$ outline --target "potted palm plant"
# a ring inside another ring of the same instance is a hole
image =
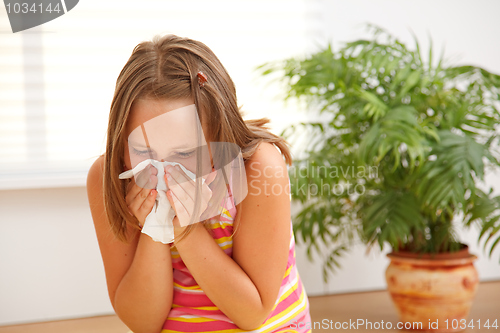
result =
[[[423,329],[438,331],[457,331],[463,328],[478,281],[477,273],[472,263],[475,258],[460,241],[455,232],[456,228],[477,226],[480,230],[479,240],[491,254],[500,241],[500,200],[484,182],[485,171],[499,168],[498,137],[496,127],[500,120],[500,76],[476,66],[447,66],[443,58],[433,59],[432,44],[427,59],[422,56],[417,38],[413,50],[383,29],[370,25],[371,38],[351,41],[335,52],[330,45],[304,59],[291,58],[282,62],[268,63],[260,67],[263,75],[274,75],[285,87],[288,99],[293,98],[306,105],[312,120],[291,126],[282,133],[300,151],[290,171],[293,198],[301,203],[301,208],[294,218],[294,229],[297,240],[305,243],[310,257],[314,249],[324,257],[323,270],[324,279],[339,266],[338,259],[356,239],[360,239],[370,247],[377,245],[382,249],[387,245],[393,250],[389,255],[391,263],[386,272],[388,286],[402,321],[423,322]]]

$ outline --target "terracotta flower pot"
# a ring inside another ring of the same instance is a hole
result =
[[[468,247],[464,246],[462,250],[452,253],[437,254],[433,256],[428,254],[418,254],[401,251],[388,254],[391,262],[386,271],[386,279],[389,291],[397,309],[401,322],[410,323],[418,322],[422,324],[418,330],[424,332],[456,332],[464,330],[471,305],[477,289],[478,281],[478,274],[472,262],[478,258],[474,255],[469,254]]]

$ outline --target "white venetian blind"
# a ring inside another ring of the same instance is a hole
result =
[[[214,51],[228,70],[236,84],[239,102],[244,105],[247,119],[265,116],[272,119],[273,129],[277,132],[296,118],[276,97],[278,90],[265,85],[254,71],[255,67],[264,62],[304,54],[310,38],[317,29],[314,22],[317,10],[307,0],[183,1],[149,0],[143,1],[113,1],[81,0],[75,8],[63,16],[36,28],[14,34],[11,32],[5,8],[0,5],[0,189],[84,185],[87,170],[96,157],[104,152],[107,119],[117,77],[136,44],[157,34],[173,33],[202,41]]]

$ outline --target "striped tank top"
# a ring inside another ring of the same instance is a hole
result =
[[[240,329],[221,311],[210,300],[196,282],[186,267],[175,247],[171,247],[171,252],[173,269],[174,291],[172,307],[161,333],[196,332],[221,332],[225,333],[242,332],[249,332]],[[285,272],[276,302],[270,314],[262,325],[252,332],[311,332],[311,329],[299,329],[295,327],[305,326],[296,323],[310,323],[309,304],[306,293],[298,273],[295,262],[295,244],[292,226],[290,222],[290,243],[287,267]],[[214,240],[228,256],[232,257],[232,240],[233,222],[237,212],[231,197],[227,198],[220,220],[212,219],[211,227]]]

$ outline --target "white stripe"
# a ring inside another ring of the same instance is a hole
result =
[[[194,319],[200,318],[199,316],[191,315],[182,315],[177,318],[182,318],[191,319],[196,318]]]
[[[65,14],[66,12],[67,14],[67,8],[66,7],[65,0],[61,0],[62,6]]]
[[[278,299],[292,288],[297,282],[298,278],[298,274],[296,274],[294,279],[290,281],[287,282],[283,287],[284,287],[283,291],[279,294]]]
[[[231,244],[234,242],[231,240],[228,241],[220,243],[218,243],[219,247],[222,247],[229,244]]]
[[[199,289],[201,290],[185,289],[184,289],[180,287],[174,286],[174,289],[180,290],[185,293],[204,293],[203,290]]]

